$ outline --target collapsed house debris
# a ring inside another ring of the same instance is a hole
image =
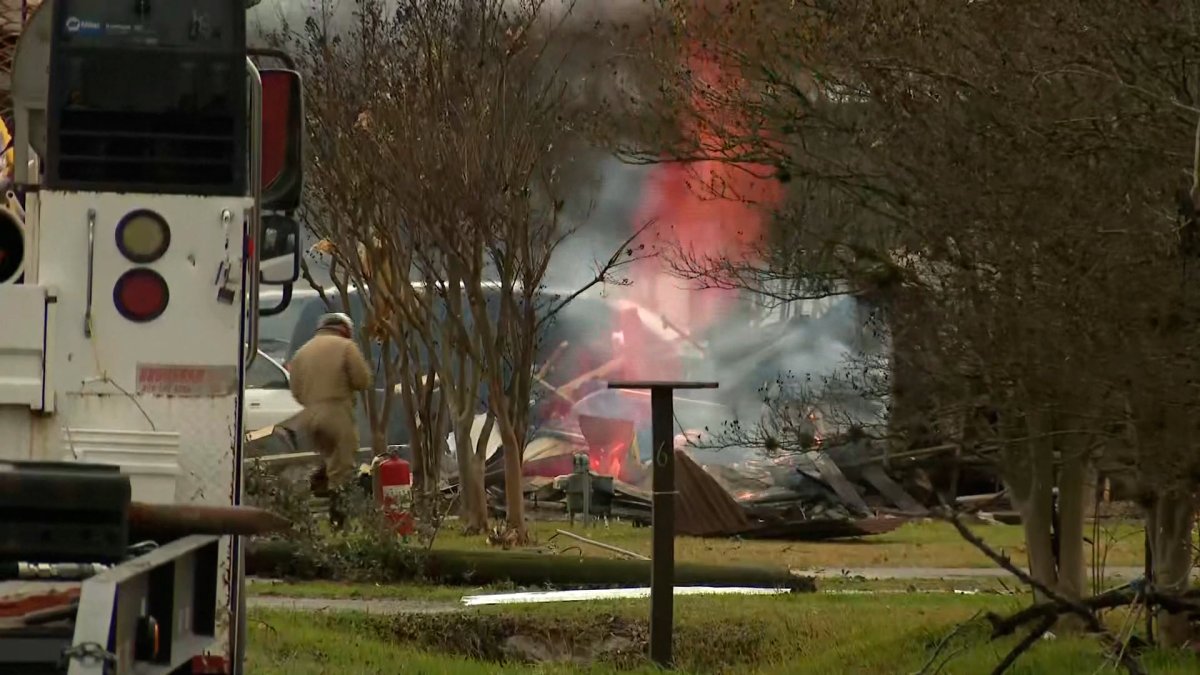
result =
[[[701,537],[738,537],[813,541],[884,534],[897,528],[910,518],[926,517],[939,500],[938,493],[955,495],[964,510],[990,512],[985,521],[1018,522],[992,472],[961,458],[955,446],[948,445],[897,454],[871,442],[829,443],[808,452],[772,453],[746,448],[709,449],[695,443],[700,433],[687,433],[676,437],[676,534]],[[580,485],[590,484],[588,511],[592,516],[618,519],[644,526],[651,525],[650,428],[647,402],[636,393],[601,390],[583,398],[569,413],[540,428],[526,448],[523,459],[527,513],[534,518],[577,516],[585,510]],[[275,430],[250,443],[251,455],[300,480],[313,466],[312,452],[288,452],[295,437]],[[488,441],[484,480],[492,512],[504,514],[504,452],[497,436]],[[685,429],[696,428],[704,419],[719,418],[720,408],[711,402],[678,399],[677,416]],[[457,489],[456,461],[447,456],[442,463],[442,482],[450,492]],[[578,461],[585,461],[587,480],[580,480]],[[397,448],[401,457],[412,459],[406,448]],[[369,449],[359,459],[369,468]]]
[[[933,478],[948,458],[957,459],[951,446],[935,452],[889,456],[883,447],[865,441],[832,445],[805,452],[771,453],[745,448],[710,449],[694,442],[703,433],[691,432],[676,437],[676,533],[691,536],[819,540],[877,535],[892,531],[912,517],[926,517],[938,500]],[[648,400],[636,393],[601,390],[583,398],[570,413],[540,428],[524,452],[525,493],[528,514],[534,518],[582,512],[580,486],[590,482],[590,512],[592,516],[622,519],[638,525],[650,525],[651,513]],[[495,442],[485,465],[485,482],[493,512],[504,513],[504,448]],[[710,402],[680,399],[675,406],[683,428],[703,428],[688,424],[688,417],[714,417],[720,407]],[[999,507],[1004,496],[994,494],[985,502],[989,508]],[[581,460],[586,462],[588,481],[582,479]],[[970,502],[985,503],[981,498],[967,497]],[[986,483],[988,493],[998,491]]]
[[[540,394],[529,414],[534,433],[523,451],[524,492],[532,518],[564,514],[573,519],[582,513],[650,524],[651,434],[649,397],[646,392],[605,390],[604,380],[672,378],[680,374],[721,380],[721,391],[675,398],[676,422],[683,433],[677,440],[677,531],[682,534],[716,537],[737,536],[813,540],[881,534],[896,528],[907,518],[925,516],[943,495],[967,495],[965,504],[993,512],[1005,508],[1003,496],[976,497],[1002,492],[990,462],[963,454],[954,444],[897,452],[886,444],[850,438],[811,412],[813,445],[807,452],[768,451],[746,447],[711,447],[730,420],[754,420],[764,414],[762,399],[750,393],[801,355],[814,367],[840,361],[858,324],[856,305],[850,300],[792,317],[763,317],[746,330],[740,313],[704,332],[632,302],[618,301],[568,306],[568,313],[546,339],[556,346],[533,373]],[[264,430],[249,442],[250,454],[296,476],[313,463],[311,453],[295,452],[307,443],[293,435]],[[493,512],[504,512],[504,453],[497,424],[483,440],[486,416],[478,415],[471,431],[472,447],[485,449],[485,485]],[[439,479],[449,493],[457,489],[455,435],[449,434]],[[406,446],[393,446],[404,459],[414,459]],[[583,455],[587,471],[576,471],[576,456]],[[859,410],[850,416],[869,418],[877,412]],[[729,312],[748,310],[744,303],[734,302]],[[857,409],[843,402],[836,404],[847,414]],[[368,468],[369,452],[359,459]]]

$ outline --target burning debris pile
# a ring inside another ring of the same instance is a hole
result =
[[[767,453],[747,448],[704,449],[692,443],[700,434],[693,432],[676,436],[676,533],[693,536],[817,540],[881,534],[899,527],[908,517],[923,517],[936,500],[924,462],[910,461],[884,468],[882,449],[866,442],[850,443],[807,452]],[[644,393],[602,390],[581,399],[568,415],[542,426],[526,449],[524,467],[527,513],[536,518],[578,514],[582,511],[581,482],[583,457],[590,476],[590,513],[649,525],[651,520],[651,480],[649,403]],[[503,448],[496,442],[487,461],[485,479],[493,511],[504,512]],[[719,413],[719,404],[689,399],[676,399],[677,416],[687,429],[686,418]]]
[[[842,471],[839,451],[821,443],[824,433],[814,429],[817,451],[780,454],[740,446],[708,451],[701,440],[724,422],[767,416],[761,391],[788,374],[802,381],[821,380],[863,353],[880,354],[886,349],[865,324],[866,305],[852,295],[773,304],[757,294],[719,283],[699,290],[675,277],[664,261],[752,260],[766,230],[766,218],[781,196],[777,183],[723,161],[654,165],[635,200],[619,199],[636,206],[627,217],[634,229],[651,222],[643,238],[660,243],[667,255],[639,257],[627,269],[632,284],[598,298],[580,296],[558,314],[544,342],[555,347],[534,373],[540,399],[531,416],[533,436],[522,454],[528,513],[579,510],[573,475],[592,475],[593,510],[649,525],[651,517],[651,434],[649,393],[606,390],[605,381],[690,380],[719,381],[720,390],[675,399],[676,422],[684,433],[676,440],[677,528],[680,534],[821,539],[885,532],[900,525],[903,515],[924,513],[924,506],[879,467]],[[498,439],[489,443],[485,479],[493,510],[503,510],[504,454]],[[698,48],[683,58],[720,81],[722,66]],[[881,406],[874,399],[854,416],[879,418]],[[724,186],[741,199],[720,199],[716,187]],[[576,455],[586,455],[587,472],[576,471]]]

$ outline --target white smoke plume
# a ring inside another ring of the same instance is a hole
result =
[[[699,395],[723,403],[731,418],[737,418],[744,426],[757,424],[764,415],[764,397],[788,395],[780,390],[794,384],[815,390],[862,358],[863,346],[858,343],[867,329],[852,298],[837,299],[827,308],[809,312],[809,316],[797,316],[796,308],[768,310],[754,307],[753,299],[745,297],[740,309],[705,336],[707,352],[680,375],[689,379],[719,381],[722,388],[710,395]],[[570,196],[567,216],[579,232],[562,244],[546,278],[547,286],[555,293],[570,292],[593,278],[596,259],[604,259],[641,224],[634,222],[643,199],[648,168],[629,165],[597,152],[596,179],[578,187],[579,194]],[[252,45],[265,46],[265,38],[286,27],[292,31],[301,30],[309,17],[319,17],[334,34],[352,29],[358,4],[357,0],[265,0],[248,11],[248,34]],[[566,26],[577,25],[582,31],[597,20],[633,18],[652,4],[637,0],[551,0],[544,5],[548,18],[561,19],[571,10]],[[717,432],[725,419],[679,419],[684,427],[706,426]],[[596,287],[588,297],[623,295],[623,289]],[[855,415],[868,418],[882,413],[879,405],[867,405]],[[581,322],[579,332],[600,330],[595,323]],[[398,0],[383,0],[389,8],[398,6]],[[667,283],[682,285],[686,282],[671,278]]]
[[[263,39],[286,26],[291,30],[299,30],[310,17],[326,21],[332,35],[338,35],[352,27],[361,0],[261,0],[247,10],[247,35],[251,46],[266,46]],[[564,27],[584,29],[598,21],[628,20],[648,14],[651,4],[640,0],[546,0],[539,4],[545,19],[561,22]],[[401,0],[379,0],[390,13],[403,4]],[[530,0],[508,0],[513,10],[530,7]]]

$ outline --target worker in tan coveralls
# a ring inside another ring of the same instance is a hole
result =
[[[316,495],[329,494],[331,520],[338,525],[344,516],[339,505],[341,493],[353,477],[355,457],[359,444],[355,412],[355,396],[357,392],[368,389],[371,383],[371,369],[352,337],[353,322],[346,314],[332,313],[321,317],[316,335],[297,351],[289,363],[291,393],[304,408],[297,426],[311,438],[324,462],[313,475],[312,488]]]

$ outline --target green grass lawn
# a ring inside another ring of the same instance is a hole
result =
[[[337,599],[383,599],[437,602],[459,602],[463,596],[487,593],[499,593],[520,590],[513,585],[472,587],[456,586],[443,586],[411,582],[380,584],[354,583],[330,581],[304,581],[300,582],[254,582],[248,585],[250,596]]]
[[[977,568],[995,566],[984,555],[963,540],[953,527],[943,522],[922,521],[909,523],[890,533],[858,539],[820,542],[798,542],[680,537],[676,541],[676,559],[680,561],[734,564],[778,565],[796,569],[833,569],[867,567],[912,567]],[[636,528],[624,522],[585,528],[578,523],[572,528],[565,522],[534,522],[530,526],[539,546],[550,544],[559,550],[578,545],[586,556],[614,556],[602,549],[573,541],[561,536],[550,542],[557,529],[563,529],[644,555],[651,554],[650,528]],[[1143,530],[1140,524],[1106,523],[1102,527],[1098,549],[1109,566],[1140,566],[1143,561]],[[1008,554],[1015,561],[1024,565],[1025,552],[1021,527],[997,524],[972,527],[993,547]],[[437,549],[489,549],[484,536],[467,537],[453,531],[453,523],[448,523],[435,542]]]
[[[786,566],[795,569],[838,569],[862,567],[948,567],[987,568],[990,561],[963,540],[951,526],[938,522],[914,522],[886,535],[849,541],[806,543],[679,537],[676,542],[677,560],[689,562]],[[317,581],[281,584],[253,583],[250,592],[255,595],[330,598],[381,598],[457,602],[463,595],[520,590],[511,585],[495,585],[475,588],[434,586],[412,582],[389,584],[355,584]],[[850,579],[821,579],[820,589],[867,590],[1002,589],[1015,587],[1014,580],[961,579],[947,581],[912,579],[863,583]],[[1122,524],[1106,526],[1101,550],[1108,553],[1108,566],[1141,565],[1141,526]],[[588,537],[646,554],[650,552],[649,530],[619,523],[588,528],[577,525],[570,530]],[[533,528],[538,548],[554,548],[559,555],[613,556],[608,551],[583,544],[578,551],[565,549],[578,543],[562,537],[550,540],[556,529],[569,529],[567,523],[534,523]],[[1017,563],[1024,563],[1021,528],[1007,525],[982,525],[975,528],[990,544],[1010,554]],[[445,549],[492,550],[483,536],[463,537],[449,526],[439,534],[435,547]]]
[[[587,673],[650,672],[642,655],[647,633],[648,602],[641,600],[484,607],[450,614],[385,616],[329,611],[302,613],[254,608],[251,613],[250,672],[270,674],[345,673]],[[961,579],[865,580],[848,577],[819,580],[819,593],[776,597],[716,596],[679,598],[676,602],[676,656],[684,672],[824,675],[847,673],[907,675],[922,670],[945,635],[983,611],[1011,611],[1029,600],[1010,579]],[[678,561],[786,566],[795,569],[877,567],[990,567],[989,561],[943,522],[914,522],[886,535],[847,541],[811,543],[677,538]],[[328,598],[392,599],[455,604],[465,595],[521,590],[512,586],[448,587],[417,584],[355,584],[319,581],[298,583],[253,583],[252,595]],[[1095,639],[1062,637],[1040,642],[1010,673],[1105,673],[1105,661]],[[990,671],[1018,638],[990,642],[986,625],[976,618],[949,643],[928,672],[971,674]],[[1100,549],[1110,566],[1140,565],[1142,533],[1138,525],[1112,524],[1104,526]],[[569,528],[581,535],[645,554],[650,552],[650,531],[619,522],[590,528]],[[996,548],[1024,563],[1020,527],[981,524],[974,529]],[[527,663],[504,651],[503,644],[514,634],[549,645],[559,663]],[[1179,655],[1150,654],[1143,660],[1149,673],[1168,675],[1200,672],[1200,660]],[[550,536],[566,522],[534,523],[535,546],[573,557],[576,542]],[[462,537],[448,525],[435,542],[442,549],[491,549],[483,536]],[[627,647],[596,656],[590,652],[596,637],[612,634],[629,640]],[[579,550],[590,557],[611,555],[585,543]],[[1119,625],[1121,614],[1109,614],[1109,620]]]
[[[385,617],[352,613],[299,613],[275,610],[252,610],[250,628],[250,672],[268,675],[323,673],[610,673],[646,671],[640,649],[646,637],[646,601],[607,601],[483,608],[457,614]],[[689,597],[676,600],[676,662],[683,672],[824,675],[839,673],[904,674],[920,671],[952,629],[983,611],[1007,611],[1018,607],[1022,599],[995,595],[912,594],[861,596],[810,594],[780,597]],[[1060,637],[1040,642],[1010,673],[1102,673],[1105,660],[1093,639]],[[990,671],[1014,641],[991,642],[985,625],[977,619],[948,642],[939,659],[952,656],[940,672],[966,675]],[[559,647],[561,653],[585,662],[588,646],[604,635],[628,636],[637,647],[611,653],[590,664],[535,665],[504,659],[503,639],[514,634]],[[1169,675],[1200,672],[1200,659],[1176,654],[1150,654],[1143,660],[1149,673]]]

